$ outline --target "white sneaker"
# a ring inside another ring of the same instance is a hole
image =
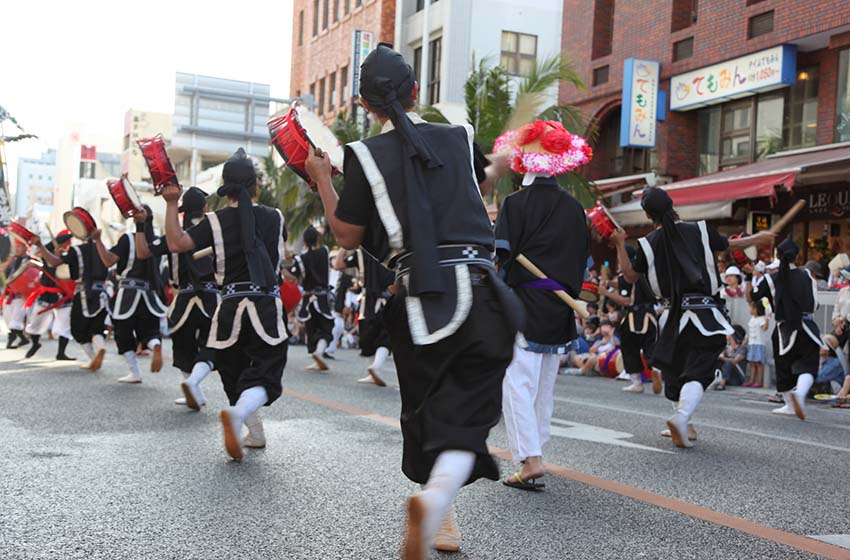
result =
[[[127,376],[122,377],[117,380],[119,383],[138,384],[142,383],[141,377],[132,374],[128,374]]]
[[[686,417],[679,413],[676,413],[668,419],[666,423],[671,435],[674,445],[681,448],[689,448],[693,447],[693,444],[688,437],[688,422]]]
[[[640,393],[644,393],[644,387],[642,383],[635,383],[621,389],[623,392]]]
[[[615,379],[617,380],[630,381],[631,379],[630,375],[624,371],[623,370]]]

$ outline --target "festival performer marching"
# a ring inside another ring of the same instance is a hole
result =
[[[542,452],[549,438],[554,400],[554,390],[561,357],[570,351],[577,336],[574,311],[554,293],[559,289],[576,298],[581,289],[590,243],[584,210],[580,203],[558,185],[556,176],[572,170],[590,161],[590,149],[585,140],[566,131],[560,121],[537,121],[497,138],[494,151],[512,161],[512,171],[523,174],[522,189],[505,198],[497,219],[495,233],[498,263],[506,281],[524,303],[527,319],[522,338],[516,345],[504,379],[502,405],[509,446],[513,460],[523,466],[503,481],[504,485],[525,490],[538,490],[546,486],[536,481],[545,474]],[[521,256],[545,273],[547,280],[539,279],[516,259]]]
[[[367,376],[358,379],[358,383],[371,383],[384,388],[386,383],[381,376],[381,370],[391,352],[391,341],[384,319],[384,309],[390,296],[390,288],[395,282],[395,274],[381,264],[372,256],[361,248],[346,256],[342,250],[333,266],[339,270],[355,267],[359,270],[359,277],[362,285],[360,309],[358,323],[360,354],[365,357],[373,357],[373,361],[367,369]]]
[[[56,267],[65,264],[69,267],[70,278],[78,282],[71,307],[70,321],[72,338],[82,347],[90,362],[80,367],[94,372],[101,368],[106,352],[104,334],[106,320],[108,316],[108,298],[105,285],[108,274],[108,269],[98,256],[93,238],[89,238],[81,244],[72,245],[68,251],[59,255],[47,250],[43,245],[38,244],[39,254],[49,266]],[[81,209],[76,208],[69,213],[86,212]],[[92,219],[92,228],[96,229]]]
[[[24,295],[11,291],[8,286],[4,289],[2,305],[3,318],[9,331],[6,348],[10,349],[22,347],[30,343],[29,339],[24,334],[24,323],[26,318],[25,301]],[[6,260],[0,266],[0,270],[8,277],[14,274],[21,266],[27,266],[29,258],[27,251],[27,245],[16,239],[12,239],[12,251]]]
[[[665,387],[665,396],[674,403],[675,414],[666,421],[676,447],[693,447],[688,435],[688,425],[707,387],[713,382],[721,353],[726,343],[726,336],[735,332],[722,310],[719,298],[720,283],[715,253],[729,249],[740,250],[750,246],[769,243],[776,235],[766,231],[745,238],[727,239],[704,221],[694,223],[680,221],[668,193],[661,188],[649,187],[643,193],[641,204],[647,215],[659,228],[640,239],[634,263],[630,261],[625,247],[625,232],[616,230],[611,238],[617,247],[618,260],[626,280],[635,284],[644,273],[655,297],[664,301],[667,306],[660,320],[661,334],[655,349],[654,364],[661,369]]]
[[[167,307],[164,303],[164,288],[160,272],[160,258],[137,255],[135,239],[129,232],[124,234],[111,249],[106,249],[101,239],[100,230],[95,230],[92,235],[100,258],[106,267],[116,266],[118,284],[111,312],[111,316],[119,354],[123,355],[129,368],[129,374],[117,380],[122,383],[137,384],[142,382],[136,351],[139,344],[152,351],[150,372],[159,372],[163,365],[160,326],[160,319],[167,314]],[[151,246],[154,240],[153,216],[149,206],[143,206],[146,222],[136,224],[136,231],[143,234]]]
[[[45,265],[42,271],[39,288],[28,297],[25,306],[28,310],[27,323],[25,331],[31,338],[32,344],[26,355],[27,358],[34,356],[41,347],[40,337],[50,329],[58,339],[57,361],[71,361],[75,359],[66,355],[66,349],[71,337],[71,305],[72,295],[66,295],[57,282],[57,269],[45,261]],[[45,249],[52,252],[56,249],[63,253],[68,251],[72,237],[71,233],[67,230],[61,230],[54,241],[49,242]],[[40,245],[40,238],[35,244]]]
[[[346,259],[346,250],[340,249],[331,258],[332,266],[332,270],[337,272],[336,278],[336,282],[332,284],[334,288],[334,297],[333,312],[334,322],[332,332],[332,340],[328,348],[327,353],[333,355],[338,348],[345,332],[346,321],[345,316],[346,301],[348,292],[352,285],[353,279],[347,270],[347,266],[343,264],[343,268],[338,268],[338,259]]]
[[[327,247],[318,245],[318,231],[309,225],[302,235],[305,247],[304,252],[294,258],[295,263],[290,271],[299,282],[303,290],[302,301],[296,317],[305,325],[307,351],[316,363],[307,369],[324,371],[328,370],[326,351],[333,338],[334,321],[329,280],[330,261]]]
[[[780,262],[779,271],[773,275],[765,275],[766,281],[761,283],[751,296],[757,301],[762,297],[767,297],[773,302],[777,323],[775,334],[778,350],[774,357],[777,379],[777,389],[783,396],[785,405],[771,412],[778,415],[795,416],[805,421],[805,399],[814,382],[819,366],[819,351],[826,347],[821,338],[819,329],[812,316],[818,307],[816,280],[807,269],[794,267],[800,249],[793,240],[787,239],[778,245],[776,252]]]
[[[135,236],[136,252],[140,259],[152,257],[157,260],[166,255],[169,260],[170,281],[177,293],[168,311],[169,335],[172,341],[173,364],[182,374],[184,379],[180,386],[184,396],[174,402],[196,411],[206,404],[206,398],[201,388],[201,383],[214,368],[214,352],[207,347],[211,320],[220,299],[219,291],[214,272],[214,264],[211,256],[194,259],[190,254],[170,253],[165,235],[156,238],[149,245],[145,232],[137,231]],[[197,187],[191,187],[184,193],[178,210],[183,216],[183,228],[187,229],[205,217],[207,194]],[[133,216],[137,224],[145,224],[147,217],[144,211]]]
[[[629,376],[631,384],[621,390],[625,392],[644,393],[642,374],[647,366],[651,368],[653,393],[659,394],[663,386],[658,370],[653,367],[653,355],[658,336],[658,322],[654,309],[656,301],[645,275],[641,275],[637,282],[629,283],[621,272],[618,277],[615,289],[606,292],[608,298],[622,307],[619,328],[620,345],[625,371]],[[634,261],[636,250],[628,244],[626,248],[630,261]]]
[[[398,373],[402,403],[401,422],[404,444],[402,472],[425,487],[407,501],[408,520],[402,557],[406,560],[424,560],[432,543],[442,550],[458,550],[460,536],[450,510],[460,488],[482,477],[498,480],[498,468],[485,443],[490,429],[500,420],[501,384],[523,316],[522,304],[497,277],[493,263],[494,238],[478,185],[485,191],[493,183],[483,165],[486,161],[475,146],[472,127],[429,124],[411,111],[416,104],[418,88],[412,69],[390,45],[381,42],[361,66],[360,102],[382,123],[382,134],[345,146],[344,189],[339,200],[332,185],[330,159],[311,152],[306,168],[317,186],[328,221],[339,245],[350,250],[361,246],[396,271],[396,292],[384,310]],[[444,532],[434,541],[445,515]]]
[[[240,147],[223,165],[222,183],[216,194],[231,201],[227,207],[206,214],[206,218],[185,231],[180,225],[177,213],[181,187],[167,186],[162,193],[167,203],[166,220],[166,236],[171,252],[182,253],[213,247],[216,283],[222,287],[221,298],[212,319],[207,347],[215,350],[215,363],[231,406],[221,412],[225,449],[232,459],[241,460],[244,454],[242,446],[265,447],[265,438],[259,408],[271,405],[282,393],[281,381],[287,358],[288,333],[284,320],[285,315],[280,295],[280,271],[285,253],[286,230],[279,210],[256,204],[260,188],[254,164]],[[243,424],[249,431],[247,439],[242,438]]]

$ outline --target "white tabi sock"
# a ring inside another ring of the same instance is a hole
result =
[[[460,490],[471,474],[475,464],[475,453],[463,450],[448,450],[440,453],[431,471],[429,479],[419,497],[426,503],[426,517],[423,524],[426,541],[429,548],[444,516],[451,506]]]
[[[147,344],[147,348],[151,350],[152,350],[157,346],[161,346],[161,340],[157,338],[152,338],[154,339],[149,340]]]
[[[389,350],[384,347],[379,347],[376,351],[370,369],[374,370],[377,373],[379,373],[389,355]]]
[[[797,384],[795,391],[798,401],[802,406],[805,402],[806,397],[814,382],[814,376],[808,372],[798,375]]]
[[[697,407],[700,402],[704,392],[702,384],[696,381],[692,381],[685,384],[680,391],[680,398],[677,412],[683,415],[689,421],[695,412]]]
[[[328,342],[324,339],[320,339],[317,344],[314,354],[321,356],[324,354],[328,347]]]
[[[201,361],[194,364],[191,374],[188,377],[188,382],[194,386],[199,387],[202,381],[208,376],[212,369],[211,364],[205,361]]]
[[[95,355],[95,352],[92,343],[85,343],[80,345],[86,355],[89,359],[90,361],[94,359]]]
[[[95,335],[92,339],[92,345],[96,353],[101,350],[105,348],[105,341],[103,335]]]
[[[141,379],[141,376],[136,353],[133,349],[124,353],[123,355],[128,365],[129,370],[130,370],[130,376]]]
[[[638,385],[642,384],[642,377],[640,373],[636,374],[629,374],[630,379],[633,384]]]
[[[334,326],[332,330],[332,340],[327,350],[328,353],[332,354],[336,351],[339,346],[340,340],[344,332],[344,318],[335,316],[334,321]]]
[[[256,386],[247,389],[242,392],[237,402],[231,409],[233,414],[237,416],[240,421],[243,422],[268,402],[268,396],[265,388],[261,386]]]

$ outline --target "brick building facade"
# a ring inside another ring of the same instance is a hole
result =
[[[850,3],[840,0],[565,0],[561,50],[572,60],[588,87],[580,92],[570,85],[561,85],[560,101],[577,105],[591,120],[598,135],[594,142],[594,161],[586,172],[593,181],[650,174],[661,184],[672,183],[670,189],[728,181],[727,187],[735,185],[733,175],[759,174],[765,168],[778,169],[784,154],[829,152],[830,156],[805,155],[817,165],[850,156],[850,150],[842,144],[850,140]],[[848,207],[820,221],[812,207],[799,218],[792,231],[808,247],[832,246],[822,253],[850,250],[850,242],[840,239],[850,237],[850,186],[846,172],[819,167],[819,174],[806,173],[809,167],[787,159],[796,179],[780,186],[769,196],[740,200],[733,195],[719,222],[740,229],[741,224],[752,225],[752,211],[779,213],[796,198],[806,198],[809,186]],[[671,78],[689,72],[786,44],[796,53],[795,82],[769,91],[749,91],[730,99],[712,101],[699,108],[671,110]],[[660,61],[659,89],[667,94],[666,118],[658,122],[655,149],[622,148],[619,139],[624,63],[629,57]],[[611,207],[629,201],[629,194],[611,198]],[[822,241],[821,230],[829,230]]]
[[[350,90],[352,71],[351,67],[353,34],[356,30],[373,32],[376,44],[380,41],[393,42],[395,30],[395,0],[295,0],[293,15],[293,37],[290,97],[313,95],[316,105],[315,110],[328,121],[332,120],[339,111],[349,108],[353,94]]]

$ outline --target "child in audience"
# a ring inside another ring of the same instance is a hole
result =
[[[762,301],[755,301],[750,303],[750,317],[748,325],[748,333],[746,341],[747,350],[747,361],[749,362],[750,374],[748,382],[742,386],[746,387],[761,388],[763,384],[764,369],[766,361],[766,349],[767,333],[769,326],[769,321]]]

